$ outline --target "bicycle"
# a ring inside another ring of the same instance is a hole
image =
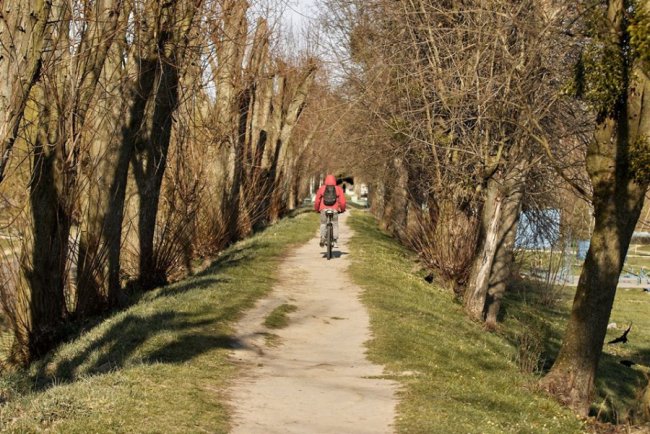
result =
[[[334,210],[328,209],[326,212],[327,223],[326,224],[326,234],[327,258],[329,261],[332,257],[332,252],[334,240],[333,235],[333,222]]]

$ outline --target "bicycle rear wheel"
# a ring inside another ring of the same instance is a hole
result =
[[[333,239],[333,227],[332,223],[328,223],[327,230],[327,258],[329,261],[332,257]]]

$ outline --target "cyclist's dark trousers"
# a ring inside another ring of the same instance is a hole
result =
[[[326,231],[327,217],[325,209],[320,212],[320,236],[323,241],[326,239]],[[334,215],[332,216],[333,228],[333,235],[334,241],[338,239],[339,232],[338,217],[338,213],[334,211]]]

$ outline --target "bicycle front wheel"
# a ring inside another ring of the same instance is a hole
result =
[[[333,225],[330,223],[327,228],[327,258],[329,261],[332,257],[333,239]]]

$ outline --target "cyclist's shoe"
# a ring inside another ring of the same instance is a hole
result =
[[[322,247],[324,247],[325,243],[322,239],[319,241],[319,246]]]

